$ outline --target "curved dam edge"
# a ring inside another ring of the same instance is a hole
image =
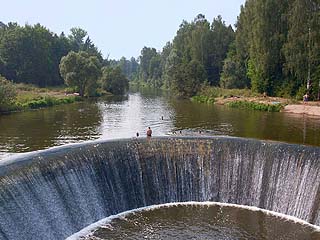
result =
[[[269,215],[283,219],[285,221],[289,221],[305,226],[312,228],[315,232],[320,233],[320,227],[309,223],[298,218],[291,216],[271,211],[255,207],[227,203],[213,202],[177,202],[175,203],[168,203],[157,205],[153,205],[140,208],[123,212],[115,215],[112,215],[88,226],[76,233],[65,239],[68,240],[78,240],[82,237],[86,236],[90,236],[96,230],[101,227],[110,223],[115,219],[122,218],[126,218],[127,215],[146,211],[151,211],[157,209],[166,207],[179,206],[211,206],[230,207],[239,209],[243,209],[255,212],[260,212],[266,215]]]
[[[174,202],[184,202],[193,201],[202,202],[211,201],[253,206],[297,217],[313,224],[320,225],[320,147],[314,147],[260,140],[216,136],[218,137],[159,137],[105,141],[98,141],[69,145],[9,158],[0,162],[0,239],[63,239],[91,224],[110,215],[146,206]]]
[[[144,138],[126,138],[103,140],[86,141],[79,143],[73,143],[67,144],[60,146],[55,146],[47,149],[28,152],[6,157],[0,160],[0,177],[8,174],[12,171],[31,164],[35,162],[40,161],[43,163],[48,160],[44,157],[62,154],[67,151],[74,150],[80,150],[83,148],[92,147],[115,142],[124,143],[133,142],[146,143],[151,140],[158,140],[162,141],[173,140],[214,140],[218,141],[221,140],[236,140],[236,139],[250,143],[251,142],[259,142],[263,144],[277,144],[285,147],[287,146],[296,148],[311,149],[318,149],[320,152],[320,147],[315,146],[281,142],[272,140],[262,140],[251,138],[234,137],[232,136],[218,135],[220,136],[203,136],[199,137],[183,136],[160,136],[152,137],[152,139]]]

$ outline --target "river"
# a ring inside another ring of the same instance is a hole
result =
[[[261,139],[273,140],[292,143],[320,146],[320,119],[308,116],[284,113],[273,113],[234,109],[223,106],[194,103],[187,100],[178,100],[155,91],[146,90],[139,92],[131,92],[125,97],[112,97],[75,103],[37,110],[9,114],[0,116],[0,159],[13,154],[38,150],[71,143],[76,143],[90,140],[101,139],[134,138],[138,132],[141,137],[145,137],[146,128],[150,126],[154,136],[183,135],[191,136],[198,135],[225,135]]]

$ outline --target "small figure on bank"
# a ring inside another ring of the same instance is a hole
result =
[[[139,132],[137,132],[136,135],[137,139],[139,136]]]
[[[147,132],[147,137],[151,137],[152,135],[152,131],[150,127],[148,127]]]
[[[307,92],[303,97],[303,101],[304,103],[308,102],[309,96]]]

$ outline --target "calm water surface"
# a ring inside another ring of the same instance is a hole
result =
[[[257,209],[254,210],[247,208],[210,203],[210,204],[177,205],[161,206],[144,210],[138,210],[105,219],[100,227],[94,227],[87,232],[95,232],[91,235],[86,233],[78,237],[72,236],[71,240],[78,239],[92,240],[101,239],[126,240],[157,239],[184,240],[188,239],[199,240],[295,240],[314,240],[319,239],[320,233],[318,228],[291,220],[282,216],[273,215]]]
[[[287,142],[320,146],[320,119],[306,116],[283,113],[272,113],[232,109],[222,106],[193,103],[187,100],[174,100],[169,97],[148,91],[139,93],[131,93],[121,98],[108,98],[97,101],[89,101],[37,110],[0,116],[0,158],[16,153],[33,151],[66,144],[98,139],[133,138],[138,131],[141,137],[145,137],[146,128],[150,126],[153,131],[153,135],[162,136],[175,134],[180,135],[225,135],[274,140]]]

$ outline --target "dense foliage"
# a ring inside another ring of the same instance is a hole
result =
[[[87,35],[85,30],[78,28],[72,28],[70,35],[66,37],[63,33],[58,36],[39,24],[32,26],[27,25],[22,27],[14,23],[4,24],[0,22],[0,74],[14,82],[31,83],[40,86],[47,86],[63,84],[64,82],[59,72],[59,65],[61,58],[71,52],[85,52],[90,56],[94,56],[96,63],[102,63],[104,76],[101,81],[106,89],[119,89],[112,92],[122,92],[126,87],[124,76],[120,76],[119,68],[129,81],[134,81],[158,88],[170,89],[178,96],[190,97],[196,94],[206,86],[228,88],[250,89],[256,93],[266,93],[267,95],[285,97],[296,96],[300,99],[307,91],[312,99],[320,99],[320,2],[316,0],[289,0],[285,1],[269,0],[247,0],[241,10],[234,30],[231,26],[227,26],[220,16],[213,19],[212,24],[201,13],[191,22],[183,21],[179,27],[176,36],[159,51],[151,47],[144,47],[138,58],[114,60],[103,59],[101,54]],[[77,85],[82,95],[87,91],[70,80],[73,75],[67,76],[68,71],[62,70],[63,76],[69,85]],[[109,80],[110,76],[115,76],[120,82],[116,84]]]
[[[111,67],[113,68],[120,67],[120,70],[121,68],[123,74],[130,80],[137,80],[138,78],[139,64],[137,60],[133,57],[129,60],[128,60],[124,57],[123,57],[119,60],[104,60],[104,61],[103,65],[106,67]]]
[[[216,17],[211,24],[206,20],[204,15],[200,14],[191,22],[183,21],[172,42],[168,42],[164,47],[162,52],[158,52],[153,48],[144,47],[139,58],[140,62],[139,73],[139,80],[155,87],[164,87],[173,90],[179,96],[191,96],[197,93],[203,83],[207,82],[211,85],[218,86],[220,79],[220,73],[223,67],[223,61],[226,57],[229,46],[234,39],[234,32],[231,26],[226,26],[221,17],[221,16]]]
[[[127,78],[119,66],[114,68],[110,67],[104,67],[102,70],[101,84],[103,89],[107,91],[116,95],[120,95],[124,93],[128,90],[129,86],[129,82]]]
[[[0,111],[1,111],[14,101],[14,100],[16,97],[16,91],[14,85],[9,81],[0,75]]]
[[[85,95],[90,96],[95,95],[94,93],[97,88],[97,82],[100,77],[101,73],[101,67],[100,62],[96,56],[90,56],[88,52],[83,51],[75,52],[71,51],[68,55],[63,57],[60,64],[60,72],[65,81],[68,86],[77,88],[81,97]]]
[[[273,104],[268,104],[256,102],[244,101],[234,101],[227,103],[227,106],[234,108],[246,109],[253,110],[263,111],[274,112],[280,112],[283,107],[283,105],[279,103]]]
[[[312,99],[319,98],[320,74],[320,2],[316,0],[290,0],[286,1],[268,0],[247,0],[241,11],[236,24],[236,31],[234,32],[232,26],[226,26],[220,15],[210,24],[201,13],[191,22],[183,21],[178,30],[172,42],[167,43],[160,53],[153,48],[144,47],[141,52],[138,74],[139,81],[157,87],[161,86],[175,91],[178,95],[189,96],[194,94],[204,82],[212,86],[219,86],[223,88],[250,88],[257,93],[266,93],[267,95],[285,97],[296,96],[300,99],[307,91]],[[198,65],[198,67],[193,67],[189,65]],[[204,69],[204,73],[198,69]]]
[[[266,0],[247,0],[245,5],[241,8],[241,12],[237,24],[237,28],[235,40],[229,50],[227,59],[224,62],[222,77],[222,86],[227,87],[248,87],[252,86],[253,90],[261,93],[265,92],[270,95],[286,96],[303,95],[307,89],[307,83],[309,78],[311,85],[309,92],[313,98],[317,98],[320,78],[320,2],[315,0],[290,0],[286,1]]]
[[[59,73],[59,64],[62,57],[68,54],[72,50],[76,52],[81,51],[85,51],[92,55],[96,56],[102,62],[102,57],[100,53],[87,35],[87,32],[79,28],[72,28],[70,36],[66,37],[63,32],[58,36],[39,24],[32,26],[29,25],[21,26],[15,23],[10,23],[6,25],[2,23],[0,26],[0,74],[16,83],[24,83],[33,84],[41,87],[59,85],[63,84],[64,82]]]

